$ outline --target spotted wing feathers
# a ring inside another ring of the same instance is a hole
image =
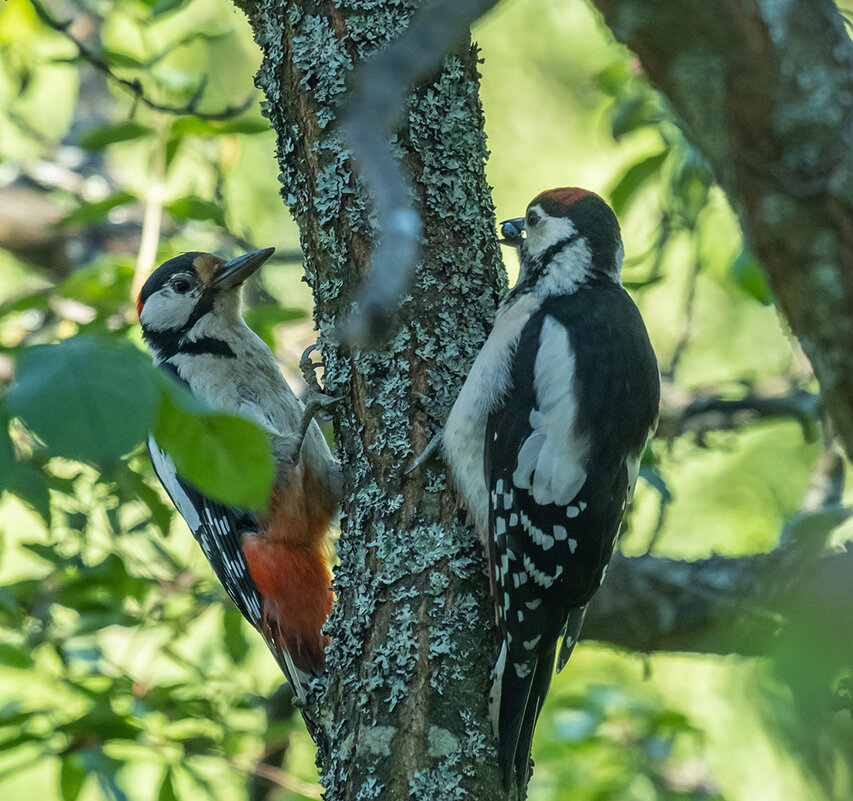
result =
[[[243,616],[261,633],[297,697],[304,701],[306,697],[306,689],[313,676],[298,667],[286,649],[278,647],[273,637],[267,635],[264,614],[264,600],[252,577],[243,548],[244,536],[257,534],[259,527],[258,519],[248,510],[226,506],[210,499],[178,475],[172,459],[161,449],[153,438],[148,439],[148,449],[154,470],[178,511],[187,523],[218,579]]]
[[[558,640],[564,635],[559,667],[564,665],[576,643],[588,603],[599,586],[610,559],[627,502],[633,492],[640,456],[658,414],[659,380],[656,361],[637,308],[618,284],[589,282],[570,295],[548,298],[530,319],[519,337],[507,393],[502,404],[489,415],[483,460],[489,496],[489,560],[497,613],[506,646],[499,728],[503,771],[514,769],[521,787],[526,781],[530,741],[549,684]]]
[[[257,520],[247,510],[236,510],[209,499],[178,475],[173,461],[157,444],[153,438],[149,438],[148,449],[155,472],[181,515],[187,523],[210,564],[229,596],[252,625],[259,629],[262,617],[262,599],[251,577],[242,548],[242,534],[250,532],[256,532],[258,528]]]

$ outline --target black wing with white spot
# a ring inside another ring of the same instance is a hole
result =
[[[260,632],[297,698],[304,702],[306,698],[306,689],[313,677],[296,666],[291,656],[272,636],[265,615],[265,602],[252,577],[243,548],[244,536],[259,534],[259,520],[250,510],[228,506],[210,499],[179,475],[171,457],[159,447],[153,437],[149,437],[147,444],[154,471],[175,506],[189,527],[220,582],[243,616]],[[172,365],[165,363],[160,366],[172,374],[179,383],[186,385]],[[318,730],[311,718],[303,714],[309,733],[314,737]]]
[[[258,532],[258,521],[249,511],[226,506],[205,496],[178,475],[173,461],[152,438],[148,439],[148,449],[154,470],[173,503],[189,527],[220,582],[239,610],[254,627],[262,631],[262,598],[251,576],[242,547],[243,535]]]
[[[623,288],[611,282],[589,283],[571,295],[548,299],[524,328],[517,347],[507,397],[488,419],[485,448],[485,472],[490,495],[490,558],[497,607],[507,638],[510,655],[519,661],[536,648],[536,637],[557,637],[562,632],[570,609],[586,605],[598,587],[616,538],[642,450],[657,418],[659,381],[656,361],[638,311]]]
[[[550,680],[557,641],[564,632],[568,637],[563,650],[566,659],[578,636],[586,605],[600,584],[615,542],[645,442],[656,421],[659,395],[658,367],[639,313],[624,289],[610,281],[591,281],[570,295],[548,298],[526,325],[518,342],[506,397],[488,418],[484,456],[486,481],[489,492],[489,555],[495,601],[507,651],[504,687],[514,696],[501,698],[499,731],[511,771],[513,755],[518,775],[525,774],[533,727]]]

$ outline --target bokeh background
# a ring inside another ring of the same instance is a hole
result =
[[[226,0],[90,0],[41,6],[26,0],[5,0],[0,7],[0,380],[8,386],[21,349],[89,332],[141,343],[135,321],[134,292],[155,265],[184,250],[210,250],[226,256],[273,245],[279,252],[247,289],[248,321],[275,350],[296,387],[298,355],[313,340],[310,291],[302,281],[298,231],[279,197],[274,136],[263,117],[252,77],[261,59],[244,17]],[[10,427],[17,463],[1,452],[0,551],[0,794],[5,799],[161,799],[319,798],[310,743],[299,718],[278,714],[267,702],[281,678],[265,647],[230,605],[185,526],[164,500],[141,448],[106,472],[49,454],[15,419]],[[594,12],[581,0],[526,0],[502,4],[474,29],[482,54],[482,96],[491,156],[487,168],[499,220],[520,215],[536,193],[562,184],[592,188],[610,201],[622,221],[626,252],[625,280],[645,316],[665,378],[665,401],[682,406],[693,397],[780,397],[816,389],[807,361],[788,332],[756,265],[744,250],[736,220],[698,153],[690,148],[629,52],[616,45]],[[553,685],[534,744],[533,801],[642,801],[686,799],[749,801],[849,799],[852,794],[849,710],[820,718],[819,731],[766,659],[678,654],[639,655],[585,642]],[[756,421],[748,415],[731,431],[685,431],[654,443],[622,550],[693,560],[716,553],[746,556],[775,548],[788,521],[801,510],[817,469],[833,456],[820,420],[782,416]],[[45,388],[45,398],[61,416],[78,408]],[[511,282],[518,267],[506,256]]]

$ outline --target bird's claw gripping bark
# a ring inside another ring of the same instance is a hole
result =
[[[324,366],[322,361],[316,363],[311,359],[311,355],[317,348],[316,342],[305,349],[300,360],[300,369],[308,388],[308,393],[305,402],[305,407],[299,431],[299,437],[296,453],[299,454],[310,424],[316,415],[325,420],[331,419],[326,410],[343,399],[343,396],[334,397],[327,394],[321,387],[316,375],[316,370]]]

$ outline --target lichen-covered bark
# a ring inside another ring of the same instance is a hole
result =
[[[806,3],[790,0],[725,0],[716,4],[699,0],[594,0],[616,36],[637,53],[650,79],[668,99],[685,132],[708,159],[734,207],[751,246],[764,265],[780,307],[813,364],[826,405],[849,456],[853,454],[853,47],[835,3],[825,0]]]
[[[486,153],[479,100],[475,50],[469,47],[447,58],[431,83],[414,92],[395,146],[413,180],[426,231],[420,266],[387,345],[376,352],[349,351],[335,342],[334,327],[349,311],[372,245],[368,204],[335,127],[336,109],[351,68],[406,27],[415,3],[380,0],[309,1],[239,0],[265,56],[256,80],[266,97],[265,111],[277,133],[283,198],[299,224],[325,365],[325,388],[344,399],[335,412],[335,428],[346,484],[336,583],[337,603],[329,624],[328,677],[318,707],[329,748],[321,744],[319,762],[327,799],[504,799],[493,762],[486,699],[495,645],[481,549],[464,524],[439,462],[406,477],[404,470],[443,421],[462,378],[489,328],[504,279],[495,237],[493,211],[483,169]]]

